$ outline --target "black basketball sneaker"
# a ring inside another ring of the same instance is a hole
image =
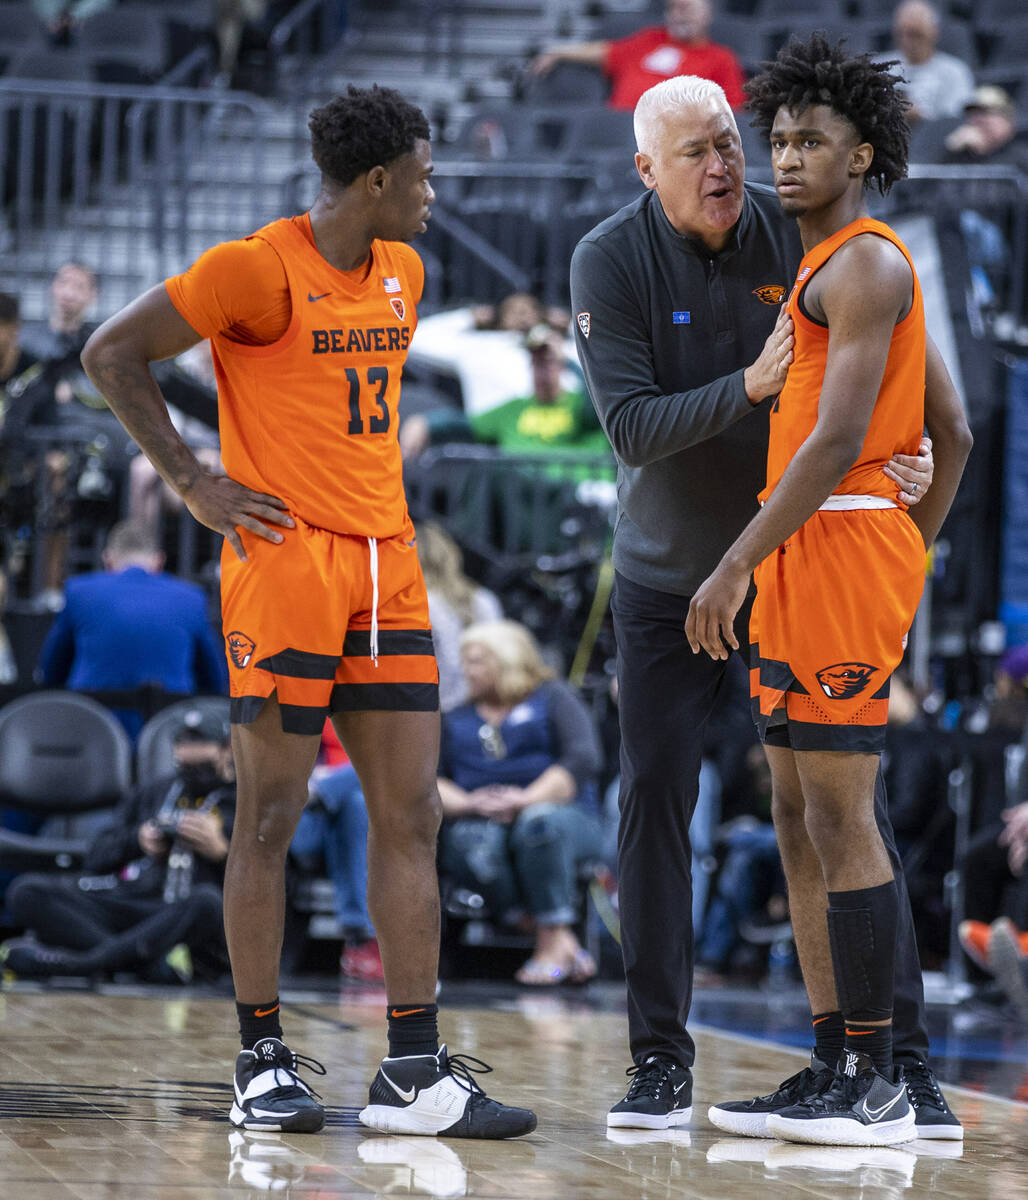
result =
[[[234,1080],[234,1101],[230,1113],[230,1121],[235,1125],[248,1129],[290,1132],[316,1132],[323,1127],[325,1114],[315,1092],[299,1079],[297,1069],[304,1068],[321,1075],[327,1074],[325,1068],[318,1061],[294,1053],[278,1039],[271,1037],[258,1042],[252,1050],[242,1050],[236,1060]]]
[[[767,1117],[811,1097],[823,1094],[835,1079],[835,1072],[812,1052],[809,1066],[787,1079],[772,1093],[745,1101],[727,1101],[708,1108],[708,1118],[715,1127],[737,1135],[765,1138],[773,1136],[767,1129]]]
[[[465,1055],[449,1056],[444,1044],[436,1055],[385,1058],[370,1087],[369,1103],[358,1115],[364,1125],[382,1132],[468,1138],[501,1139],[516,1137],[532,1132],[536,1126],[536,1116],[531,1110],[505,1106],[487,1097],[472,1075],[490,1072],[492,1068],[475,1058]]]
[[[912,1140],[916,1137],[915,1112],[908,1099],[901,1071],[896,1069],[891,1080],[879,1073],[869,1056],[844,1049],[834,1081],[823,1093],[767,1116],[766,1123],[769,1133],[784,1140],[841,1146],[889,1146]]]
[[[633,1080],[625,1097],[611,1108],[607,1116],[607,1128],[667,1129],[688,1124],[692,1113],[692,1080],[691,1071],[672,1060],[658,1055],[651,1055],[642,1063],[629,1068],[625,1073]]]

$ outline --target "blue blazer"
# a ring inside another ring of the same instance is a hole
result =
[[[76,690],[128,690],[155,683],[167,691],[188,694],[225,693],[228,681],[226,658],[208,620],[205,595],[201,588],[166,574],[152,574],[137,566],[118,572],[103,572],[71,578],[66,585],[66,604],[51,626],[41,651],[40,672],[44,684]]]

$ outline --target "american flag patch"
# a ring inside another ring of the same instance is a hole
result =
[[[402,289],[401,283],[397,277],[383,277],[383,285],[386,293],[399,293]]]

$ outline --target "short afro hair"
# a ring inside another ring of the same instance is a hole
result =
[[[423,112],[407,101],[395,90],[374,85],[367,89],[350,86],[346,95],[337,96],[323,106],[312,111],[308,123],[312,141],[312,158],[325,177],[344,188],[375,166],[385,166],[413,150],[416,140],[430,140],[429,124]]]
[[[902,77],[888,71],[897,61],[873,62],[868,54],[850,55],[843,50],[844,40],[832,45],[824,33],[815,32],[805,41],[794,37],[778,53],[774,62],[763,63],[761,72],[744,85],[748,96],[747,108],[754,116],[753,125],[770,134],[777,111],[784,107],[794,114],[815,105],[827,105],[856,128],[861,141],[869,143],[874,149],[873,161],[863,181],[866,188],[874,186],[883,194],[907,173],[910,131],[906,116],[910,104],[898,89]]]

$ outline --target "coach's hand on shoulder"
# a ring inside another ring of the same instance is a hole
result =
[[[744,384],[747,396],[751,403],[756,404],[768,397],[780,392],[785,383],[789,367],[793,360],[794,338],[794,328],[792,319],[783,304],[775,325],[756,361],[744,371]]]
[[[917,456],[897,454],[883,469],[884,473],[895,482],[899,484],[900,490],[897,498],[903,503],[909,506],[916,504],[923,498],[932,482],[934,474],[934,462],[931,438],[926,435],[921,440]]]
[[[746,596],[750,575],[722,563],[700,587],[692,599],[685,624],[685,633],[693,653],[698,653],[701,648],[707,651],[714,660],[728,659],[729,649],[738,650],[739,646],[734,631],[734,620]]]
[[[202,524],[224,536],[240,560],[245,562],[247,558],[238,530],[245,529],[268,541],[280,543],[284,536],[265,522],[291,528],[295,525],[283,501],[274,496],[254,491],[223,475],[215,476],[202,472],[182,494],[182,498],[192,515]]]

